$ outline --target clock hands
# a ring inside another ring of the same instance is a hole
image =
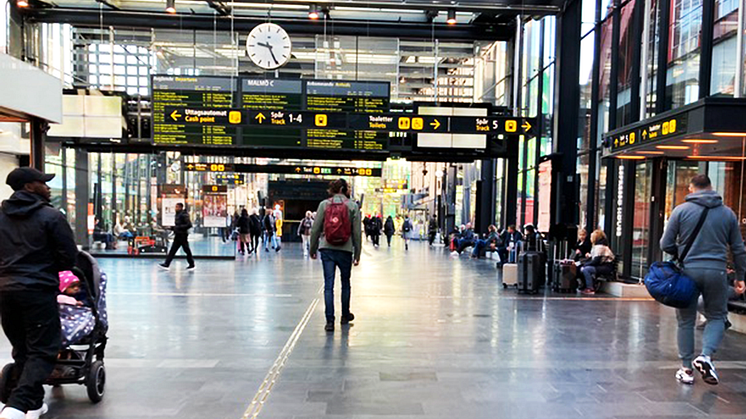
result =
[[[268,43],[257,42],[257,45],[263,47],[267,48],[269,51],[273,60],[276,62],[274,63],[278,65],[280,64],[274,54],[272,45],[271,45]]]

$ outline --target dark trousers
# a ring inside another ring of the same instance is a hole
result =
[[[391,239],[392,241],[393,234],[386,234],[387,242],[387,243],[390,248],[391,244]]]
[[[43,384],[53,370],[61,344],[61,327],[55,291],[10,291],[0,293],[0,318],[4,332],[13,347],[12,355],[16,364],[9,385],[12,389],[7,400],[0,400],[9,406],[24,412],[41,408],[44,396]]]
[[[183,250],[186,255],[189,266],[194,266],[194,260],[189,246],[188,239],[188,235],[176,234],[170,251],[165,262],[165,266],[169,266],[176,254],[179,248],[183,248]]]
[[[435,240],[437,232],[429,232],[428,237],[429,245],[432,246]]]
[[[353,254],[349,252],[327,249],[320,250],[325,282],[324,292],[325,300],[325,313],[327,322],[332,322],[335,320],[334,299],[334,288],[336,269],[339,268],[341,276],[342,292],[341,290],[342,312],[342,316],[345,317],[349,316],[350,310],[350,305],[351,287],[350,282]]]
[[[370,237],[372,237],[372,241],[375,247],[380,245],[380,234],[374,234]]]

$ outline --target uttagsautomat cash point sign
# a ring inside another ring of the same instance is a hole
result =
[[[189,125],[215,125],[256,126],[278,128],[330,129],[399,132],[447,133],[505,135],[532,134],[535,123],[534,118],[498,117],[430,116],[431,115],[350,113],[336,112],[304,111],[277,111],[218,109],[174,108],[167,107],[166,112],[174,123]]]

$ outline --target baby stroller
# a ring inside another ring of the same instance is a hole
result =
[[[82,307],[66,305],[60,305],[60,314],[62,326],[62,348],[58,356],[55,368],[45,384],[55,386],[66,384],[77,384],[86,386],[89,399],[95,404],[103,399],[106,375],[103,359],[107,341],[108,319],[106,307],[106,275],[100,271],[97,263],[93,257],[87,253],[80,251],[76,265],[72,271],[80,280],[86,302]],[[14,371],[15,363],[4,366],[0,374],[0,400],[7,400],[14,381],[18,378]]]

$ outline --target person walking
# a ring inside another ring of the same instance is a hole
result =
[[[386,235],[388,247],[391,247],[391,240],[395,232],[395,227],[393,219],[391,216],[388,216],[384,224],[384,228],[383,230],[385,235]]]
[[[12,389],[9,394],[1,393],[8,398],[0,399],[0,418],[9,419],[37,418],[49,409],[43,402],[44,394],[43,383],[53,371],[61,343],[61,327],[57,302],[59,282],[58,272],[72,269],[75,264],[78,252],[70,225],[61,212],[53,208],[50,203],[51,193],[46,183],[54,178],[54,174],[45,174],[33,168],[24,167],[13,170],[7,177],[6,182],[14,191],[11,197],[2,203],[0,211],[0,323],[13,348],[12,354],[15,364],[8,387]]]
[[[402,225],[402,236],[405,242],[405,250],[408,250],[409,244],[413,234],[414,227],[411,220],[408,215],[405,215],[405,219]]]
[[[313,224],[310,242],[310,258],[317,259],[317,252],[321,253],[325,284],[324,289],[326,325],[324,329],[328,332],[334,331],[335,314],[334,305],[334,286],[336,269],[339,268],[342,287],[341,298],[342,309],[341,324],[344,325],[355,319],[350,309],[351,288],[350,281],[352,267],[359,264],[362,247],[361,214],[358,206],[350,197],[350,191],[347,182],[343,179],[339,179],[330,183],[329,192],[330,198],[321,202],[317,211],[317,216]]]
[[[236,224],[239,231],[239,253],[243,255],[246,254],[246,248],[248,248],[248,253],[251,254],[253,250],[252,251],[250,240],[250,229],[248,212],[246,209],[242,209],[241,214]]]
[[[280,205],[276,205],[274,213],[275,221],[275,234],[272,242],[274,250],[278,253],[281,249],[281,242],[283,231],[283,219],[282,212],[280,209]]]
[[[701,174],[692,178],[684,203],[676,207],[672,213],[660,242],[661,249],[677,258],[689,246],[689,250],[681,261],[685,274],[694,281],[703,298],[707,323],[703,333],[701,354],[694,358],[695,340],[694,335],[698,298],[694,298],[687,308],[677,309],[678,331],[678,348],[682,366],[676,373],[676,379],[683,384],[694,384],[693,367],[700,373],[705,383],[715,385],[719,383],[719,378],[711,358],[718,348],[723,338],[727,313],[728,284],[727,275],[728,249],[732,254],[736,270],[735,290],[741,295],[746,289],[744,278],[746,271],[746,254],[738,220],[734,212],[723,204],[722,197],[712,189],[711,180],[705,175]],[[693,237],[695,231],[701,223],[699,233]]]
[[[272,247],[274,250],[274,241],[273,237],[275,232],[276,224],[276,220],[273,211],[269,208],[267,208],[266,213],[263,220],[264,236],[265,238],[264,242],[265,252],[269,252],[270,243],[272,243]]]
[[[257,254],[260,252],[259,243],[260,238],[262,234],[262,223],[258,213],[258,209],[253,209],[252,213],[249,217],[249,229],[250,237],[252,244],[251,250]]]
[[[298,234],[302,240],[303,256],[305,257],[309,255],[310,241],[311,233],[314,221],[312,217],[312,211],[307,211],[304,219],[300,222],[298,230]]]
[[[369,223],[370,229],[371,240],[374,246],[374,247],[378,248],[380,245],[380,236],[382,232],[383,224],[380,216],[372,216]]]
[[[188,240],[189,230],[193,227],[188,213],[185,209],[183,203],[177,203],[176,207],[175,224],[173,228],[174,234],[174,240],[170,251],[165,262],[159,265],[159,266],[167,271],[179,248],[182,248],[187,257],[188,265],[187,270],[191,270],[195,269],[195,264],[189,244]]]
[[[430,246],[432,246],[435,240],[437,234],[438,228],[437,222],[435,218],[431,216],[428,225],[428,241]]]

